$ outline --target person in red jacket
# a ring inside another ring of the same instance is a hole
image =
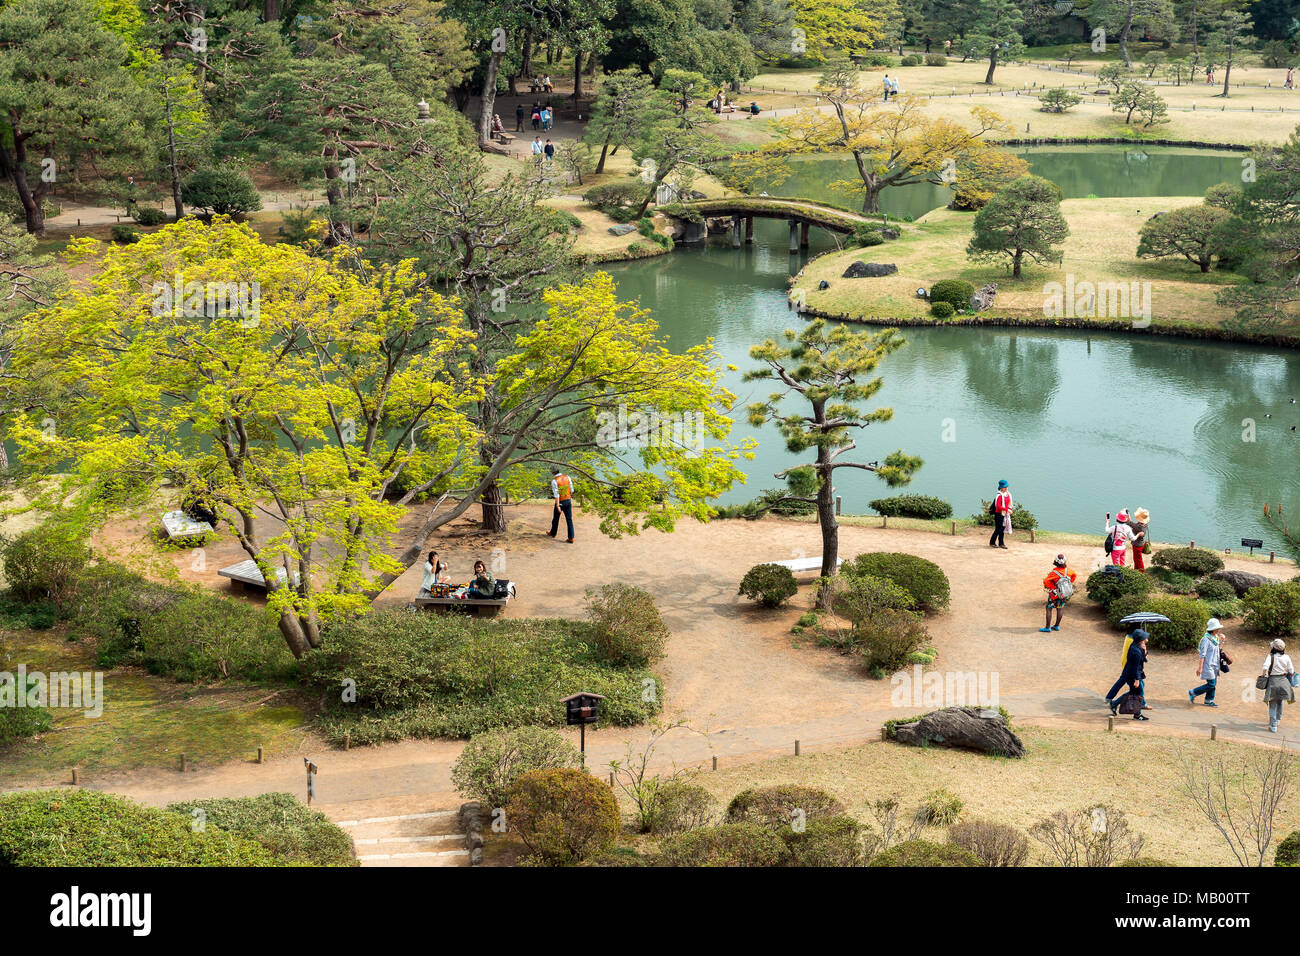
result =
[[[991,509],[994,518],[993,529],[988,546],[1006,549],[1005,534],[1011,530],[1011,517],[1014,505],[1007,480],[1003,479],[998,482],[998,491],[992,504]]]
[[[1068,569],[1065,554],[1057,554],[1052,571],[1044,578],[1043,585],[1047,592],[1046,615],[1045,625],[1039,632],[1059,631],[1062,619],[1063,607],[1073,592],[1073,585],[1077,578],[1076,573]],[[1054,608],[1056,612],[1055,624],[1052,624],[1052,612]]]

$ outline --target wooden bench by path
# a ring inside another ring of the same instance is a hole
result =
[[[210,523],[193,519],[182,510],[165,512],[161,517],[162,524],[168,539],[172,541],[193,537],[198,537],[214,533],[214,528]]]
[[[504,582],[509,586],[505,597],[491,599],[468,597],[461,598],[451,597],[436,597],[422,592],[413,600],[412,605],[416,610],[427,608],[459,610],[473,615],[493,617],[499,613],[517,593],[513,582]]]

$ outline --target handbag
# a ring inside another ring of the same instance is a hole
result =
[[[1119,713],[1126,715],[1136,715],[1140,713],[1142,708],[1142,700],[1141,695],[1137,693],[1129,692],[1122,697],[1118,708]]]
[[[1104,544],[1104,550],[1111,553],[1114,549],[1114,537],[1113,533],[1107,535]]]
[[[1300,674],[1293,672],[1287,675],[1290,684],[1293,688],[1300,687]]]

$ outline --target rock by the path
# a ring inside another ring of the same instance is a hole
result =
[[[1250,589],[1268,583],[1270,579],[1255,573],[1231,569],[1224,569],[1213,572],[1210,576],[1212,579],[1225,581],[1233,587],[1239,597],[1245,594]]]
[[[901,238],[901,231],[895,228],[886,226],[881,228],[880,232],[885,239],[892,240]]]
[[[612,226],[608,228],[608,232],[616,236],[623,236],[636,231],[636,226],[629,223],[625,223]]]
[[[842,277],[847,278],[872,277],[882,277],[897,273],[897,266],[893,264],[867,263],[860,261],[854,261],[845,271]]]
[[[1023,757],[1025,752],[1022,742],[1008,727],[1004,718],[998,710],[969,707],[949,707],[925,715],[918,721],[893,725],[892,737],[899,742],[915,746],[938,745],[1018,758]]]
[[[990,283],[983,286],[973,294],[970,299],[970,308],[976,311],[982,311],[990,308],[997,293],[997,287],[996,283]]]

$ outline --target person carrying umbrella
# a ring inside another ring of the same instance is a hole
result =
[[[1130,636],[1131,640],[1125,658],[1123,671],[1106,696],[1106,702],[1110,709],[1112,715],[1117,715],[1120,702],[1114,698],[1126,683],[1130,688],[1129,693],[1142,697],[1141,688],[1145,678],[1144,667],[1147,656],[1146,647],[1149,636],[1146,631],[1139,628],[1134,630]],[[1149,720],[1139,709],[1133,716],[1135,720]]]
[[[1205,682],[1201,685],[1188,691],[1189,703],[1195,703],[1196,697],[1205,694],[1205,706],[1218,707],[1214,699],[1218,677],[1223,663],[1221,645],[1223,626],[1217,618],[1210,618],[1206,626],[1206,631],[1199,645],[1199,657],[1196,674]]]

